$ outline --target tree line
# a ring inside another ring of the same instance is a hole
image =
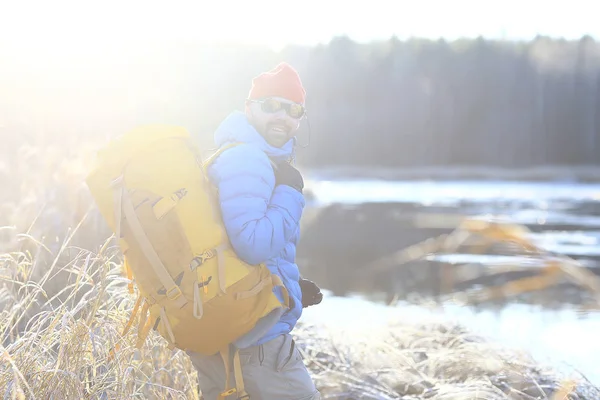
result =
[[[299,161],[313,167],[343,165],[400,167],[442,165],[531,166],[547,164],[600,164],[600,44],[587,35],[576,41],[538,37],[530,41],[516,42],[478,38],[452,41],[420,39],[400,40],[396,38],[370,43],[357,43],[346,37],[336,37],[326,44],[315,46],[293,46],[277,51],[266,48],[245,46],[212,46],[189,42],[169,43],[132,43],[64,49],[60,54],[47,49],[27,51],[0,43],[0,82],[5,89],[0,93],[0,133],[7,143],[65,141],[64,137],[103,139],[137,123],[165,122],[184,125],[207,146],[212,145],[212,133],[222,119],[234,109],[242,109],[252,77],[282,61],[290,62],[300,73],[307,90],[307,105],[310,128],[310,144],[299,153]],[[301,144],[309,142],[309,129],[305,121],[298,136]]]

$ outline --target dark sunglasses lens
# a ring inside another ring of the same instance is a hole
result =
[[[299,104],[295,104],[282,103],[281,101],[274,99],[267,99],[262,102],[262,111],[269,113],[275,113],[279,111],[283,108],[285,108],[287,113],[293,118],[301,118],[304,113],[304,107]]]
[[[296,104],[291,104],[288,111],[289,115],[294,118],[301,118],[304,113],[304,108],[302,105]]]
[[[274,113],[279,111],[282,107],[282,103],[280,101],[273,99],[267,99],[262,103],[262,107],[263,111],[270,113]]]

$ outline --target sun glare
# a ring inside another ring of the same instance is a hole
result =
[[[161,90],[160,82],[169,81],[163,87],[173,87],[182,66],[168,56],[172,44],[180,45],[190,42],[219,46],[227,43],[258,44],[268,47],[283,46],[288,38],[280,33],[285,31],[287,21],[263,11],[261,16],[272,21],[267,25],[252,19],[252,11],[256,12],[256,4],[247,2],[195,3],[170,2],[165,4],[138,1],[89,3],[68,1],[31,4],[14,2],[0,10],[0,106],[0,123],[3,111],[11,114],[26,113],[21,119],[30,123],[43,123],[47,126],[70,126],[93,124],[95,119],[117,110],[122,117],[135,114],[137,108],[156,101],[168,101],[168,94]],[[274,8],[266,7],[276,13],[279,6],[273,3]]]
[[[170,44],[201,43],[219,48],[232,43],[266,47],[277,50],[289,44],[313,45],[327,42],[335,35],[347,34],[354,40],[386,39],[395,34],[401,39],[413,36],[454,38],[458,36],[501,36],[504,32],[509,36],[524,37],[542,33],[574,38],[590,29],[598,29],[592,20],[594,12],[583,12],[577,19],[561,18],[565,11],[551,4],[535,0],[526,3],[510,0],[489,11],[483,3],[474,0],[403,2],[372,0],[368,4],[331,1],[308,0],[292,6],[274,0],[194,2],[190,1],[154,2],[108,0],[96,3],[58,0],[54,2],[8,2],[0,8],[0,125],[5,118],[2,114],[19,115],[27,123],[49,122],[45,126],[84,126],[106,116],[124,118],[142,110],[147,104],[170,100],[165,87],[174,88],[178,83],[180,71],[197,67],[170,59]],[[586,10],[581,0],[572,0],[569,10]],[[222,67],[200,57],[200,62],[212,69]],[[476,13],[475,19],[466,10]]]

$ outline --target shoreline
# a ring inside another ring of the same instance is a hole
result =
[[[328,301],[319,307],[306,309],[298,327],[298,343],[308,355],[307,360],[311,369],[316,370],[317,381],[329,386],[326,377],[335,373],[330,370],[325,372],[318,365],[328,361],[334,364],[336,354],[343,354],[350,359],[345,360],[356,369],[351,372],[354,382],[370,382],[369,378],[385,371],[393,376],[380,387],[384,391],[395,388],[395,395],[416,395],[418,399],[439,394],[439,390],[449,390],[446,394],[471,398],[467,395],[485,392],[495,399],[505,395],[518,395],[513,390],[520,385],[530,385],[535,381],[551,393],[532,392],[533,386],[529,387],[529,395],[535,398],[552,398],[550,394],[561,384],[571,380],[578,381],[580,398],[598,398],[598,378],[597,372],[581,363],[581,357],[565,357],[565,348],[556,349],[556,354],[541,355],[541,347],[531,351],[522,340],[503,340],[495,334],[486,333],[451,312],[437,308],[430,309],[427,305],[405,305],[398,308],[370,302],[359,298],[328,297]],[[339,314],[340,308],[346,313],[350,312],[369,315],[373,321],[366,325]],[[509,376],[514,379],[508,387],[498,383]],[[352,385],[347,384],[338,391],[352,392]],[[379,358],[373,353],[382,349],[384,356]],[[405,366],[393,371],[392,365]],[[476,386],[468,387],[470,381],[477,382]],[[403,392],[410,386],[415,392]],[[466,359],[470,360],[466,366],[460,363]],[[518,396],[514,399],[530,398]]]
[[[342,166],[304,167],[307,176],[317,179],[365,179],[388,180],[439,180],[443,181],[454,180],[479,180],[484,181],[491,180],[514,181],[551,182],[596,183],[600,182],[600,166],[567,166],[553,165],[523,168],[507,168],[491,166],[474,166],[453,165],[449,166],[409,167],[400,166],[391,168],[374,166]]]

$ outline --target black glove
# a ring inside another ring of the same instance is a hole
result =
[[[275,170],[276,185],[287,185],[293,188],[302,193],[304,186],[304,181],[302,176],[298,170],[293,166],[287,162],[283,162],[278,164]]]
[[[322,300],[323,296],[321,292],[319,287],[312,281],[300,278],[299,282],[302,293],[302,302],[303,308],[313,305],[319,304]]]

